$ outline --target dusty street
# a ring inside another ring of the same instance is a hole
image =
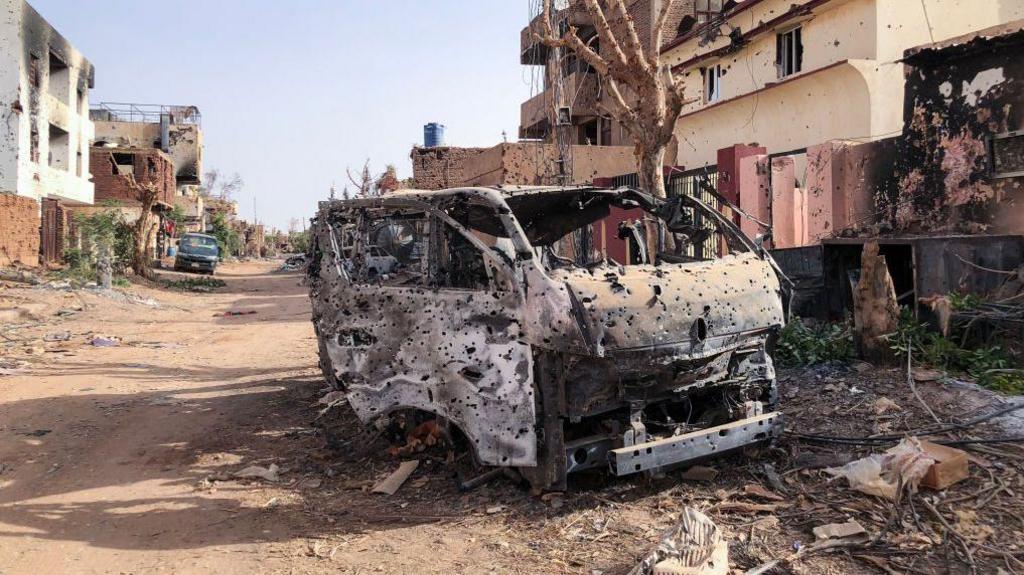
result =
[[[0,378],[0,573],[524,573],[625,574],[689,504],[708,513],[728,536],[732,566],[740,572],[781,556],[812,540],[811,526],[855,518],[873,535],[885,535],[877,545],[857,551],[811,556],[789,568],[794,573],[944,572],[952,544],[944,526],[912,503],[895,506],[829,482],[820,469],[866,453],[858,446],[800,444],[791,438],[755,457],[736,456],[711,462],[718,475],[693,481],[675,472],[660,477],[611,479],[599,474],[574,477],[568,493],[537,497],[504,478],[467,493],[458,492],[452,471],[467,460],[455,453],[454,465],[443,451],[418,453],[419,469],[394,497],[370,493],[369,487],[398,467],[384,440],[367,435],[344,406],[329,414],[332,434],[313,426],[323,389],[302,275],[276,272],[277,262],[227,264],[219,274],[228,284],[209,293],[186,293],[167,288],[131,286],[126,297],[11,284],[0,289],[0,313],[4,323]],[[901,369],[856,369],[840,366],[784,372],[780,379],[791,428],[810,432],[852,436],[919,429],[930,422],[901,381]],[[1022,452],[1007,448],[975,452],[970,478],[940,493],[924,495],[971,539],[978,567],[1020,566]],[[990,395],[931,382],[920,388],[942,419],[989,411],[997,401]],[[249,465],[280,467],[276,482],[232,475]],[[873,406],[876,397],[887,397],[900,407],[881,414]],[[815,393],[815,402],[799,402],[802,393]],[[765,463],[773,464],[781,479],[766,472]],[[952,573],[969,572],[954,561]]]

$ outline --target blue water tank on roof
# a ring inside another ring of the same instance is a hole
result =
[[[433,147],[445,146],[444,137],[445,126],[439,123],[432,122],[424,125],[424,146],[429,148]]]

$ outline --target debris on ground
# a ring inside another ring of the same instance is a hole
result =
[[[116,338],[112,337],[99,336],[95,336],[88,342],[94,347],[116,347],[120,345],[120,341]]]
[[[300,254],[298,255],[288,257],[278,270],[283,271],[297,271],[304,270],[307,264],[307,259],[305,254]]]
[[[236,472],[232,475],[237,478],[258,478],[263,479],[269,482],[277,482],[280,478],[280,467],[276,464],[272,464],[268,467],[264,467],[253,465]]]
[[[968,457],[966,452],[958,449],[922,440],[921,445],[926,456],[934,461],[922,479],[920,485],[933,490],[942,490],[969,477]]]
[[[417,468],[421,464],[419,460],[403,461],[398,468],[386,478],[377,484],[372,489],[372,493],[379,493],[393,496]]]
[[[723,538],[716,524],[704,514],[690,507],[685,507],[678,524],[663,534],[659,543],[639,564],[630,571],[628,575],[684,575],[724,575],[729,571],[728,544]]]
[[[935,461],[928,456],[917,438],[911,437],[903,440],[896,446],[888,450],[883,454],[875,454],[852,462],[840,468],[827,468],[825,471],[837,478],[845,478],[852,489],[898,502],[904,487],[914,492]]]
[[[243,311],[229,311],[214,313],[212,317],[229,317],[251,315],[257,314],[257,310],[247,310]]]
[[[866,533],[865,528],[853,519],[844,523],[835,523],[814,527],[812,531],[817,540],[834,539],[841,539]]]

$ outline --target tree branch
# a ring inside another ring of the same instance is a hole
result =
[[[649,76],[653,71],[647,60],[642,44],[636,30],[632,16],[628,12],[624,0],[611,0],[612,7],[618,14],[614,21],[619,24],[619,34],[625,37],[626,45],[631,54],[632,58],[627,55],[626,58],[627,62],[635,61],[635,68],[640,70]],[[598,0],[587,0],[588,4],[592,3],[596,6]]]
[[[662,0],[661,9],[655,23],[653,34],[653,41],[650,54],[648,56],[650,66],[656,69],[660,63],[660,49],[662,42],[664,29],[666,25],[670,11],[674,4],[674,0]]]
[[[601,50],[610,56],[605,58],[609,63],[609,73],[627,74],[628,70],[628,60],[613,32],[604,12],[596,0],[583,0],[595,23],[595,27],[601,42]],[[545,5],[549,8],[551,0],[545,0]]]

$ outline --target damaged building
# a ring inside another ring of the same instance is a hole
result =
[[[0,53],[4,59],[0,67],[0,167],[0,254],[0,266],[15,263],[28,265],[61,261],[70,207],[93,204],[93,185],[89,178],[89,143],[93,137],[93,125],[88,116],[88,94],[94,83],[94,68],[89,62],[24,0],[8,0],[0,17]]]
[[[95,140],[97,146],[114,146],[126,148],[154,149],[162,152],[171,160],[176,191],[172,203],[183,211],[187,219],[184,223],[185,232],[205,232],[207,228],[206,210],[201,192],[203,168],[203,145],[202,114],[196,106],[186,105],[157,105],[103,102],[94,106],[89,112],[95,126]]]

